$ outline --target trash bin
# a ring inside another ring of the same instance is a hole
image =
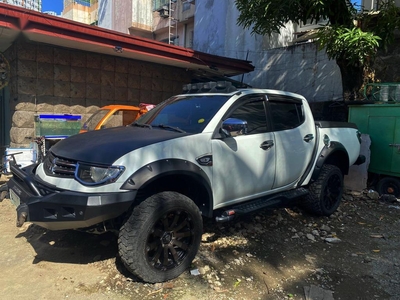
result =
[[[368,170],[375,179],[375,185],[379,194],[393,194],[400,198],[400,101],[393,104],[379,104],[349,105],[349,122],[356,123],[361,133],[369,134],[371,141],[371,145],[370,150],[371,154],[370,163]]]

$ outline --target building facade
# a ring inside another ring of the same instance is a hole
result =
[[[258,35],[251,35],[250,30],[245,30],[237,25],[238,12],[234,0],[208,1],[182,0],[152,0],[136,1],[127,1],[117,4],[111,0],[99,0],[99,26],[109,29],[150,38],[163,42],[219,56],[252,61],[256,71],[232,79],[257,87],[282,89],[302,94],[312,101],[322,101],[336,99],[341,97],[341,79],[339,70],[334,61],[330,61],[324,53],[318,52],[314,44],[308,44],[305,38],[302,45],[294,46],[297,39],[301,34],[316,28],[318,24],[304,24],[298,25],[290,23],[279,33],[269,37]]]
[[[110,0],[99,0],[98,7],[98,26],[104,28],[128,34],[153,39],[152,28],[152,0],[130,1],[119,2]]]
[[[42,0],[0,0],[1,3],[4,3],[19,6],[28,9],[36,11],[41,12],[42,6]]]
[[[108,29],[137,36],[149,38],[182,47],[189,48],[193,48],[194,30],[195,0],[149,0],[116,2],[111,0],[99,0],[98,8],[98,26]]]
[[[153,32],[156,40],[183,47],[193,49],[195,16],[196,8],[195,1],[181,0],[153,0]]]
[[[71,20],[90,25],[97,25],[97,1],[89,0],[64,0],[63,5],[63,10],[61,14],[62,17]]]
[[[362,0],[361,3],[362,7],[366,10],[370,11],[371,10],[379,10],[380,5],[386,1],[388,0]],[[396,6],[400,7],[400,0],[394,0]]]

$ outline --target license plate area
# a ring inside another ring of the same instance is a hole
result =
[[[16,208],[17,207],[20,205],[20,198],[17,194],[13,189],[9,189],[10,199],[10,200]]]

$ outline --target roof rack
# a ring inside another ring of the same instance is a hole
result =
[[[219,81],[217,82],[209,82],[195,83],[187,84],[183,85],[183,93],[230,93],[238,90],[233,86],[231,82],[225,81]]]

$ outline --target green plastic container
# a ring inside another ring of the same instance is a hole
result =
[[[400,102],[393,104],[376,104],[354,105],[349,106],[349,122],[356,123],[361,133],[369,134],[371,140],[371,145],[370,149],[371,153],[371,159],[369,167],[369,172],[400,177]]]

